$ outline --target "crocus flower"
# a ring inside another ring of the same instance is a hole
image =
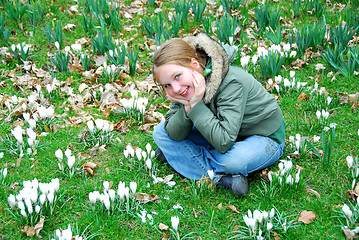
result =
[[[25,209],[21,209],[20,214],[24,217],[26,218],[27,216]]]
[[[349,168],[352,168],[354,164],[354,160],[352,156],[347,156],[346,158],[347,164]]]
[[[94,123],[91,119],[90,121],[87,121],[87,126],[91,133],[92,132],[94,131]]]
[[[151,170],[152,164],[152,163],[151,159],[148,158],[145,162],[146,165],[149,170]]]
[[[41,209],[42,208],[38,205],[36,205],[35,207],[35,211],[38,215],[40,213]]]
[[[179,223],[180,220],[178,216],[173,216],[175,217],[171,217],[171,223],[172,227],[176,232],[178,231],[178,227]]]
[[[59,184],[59,179],[57,178],[55,178],[51,180],[51,182],[54,192],[57,193],[59,189],[60,183]]]
[[[111,189],[109,189],[108,194],[112,202],[114,202],[116,194],[115,190]]]
[[[273,224],[270,222],[268,222],[267,225],[267,231],[269,231],[273,228]]]
[[[13,209],[16,205],[16,199],[14,195],[12,194],[10,194],[8,198],[8,202],[11,208]]]
[[[214,172],[211,168],[211,170],[207,170],[208,177],[212,180],[213,180],[214,176]]]
[[[152,148],[150,144],[148,142],[145,147],[148,154],[150,154]]]
[[[98,130],[102,130],[103,129],[103,125],[104,125],[103,119],[96,119],[95,122],[96,127]]]
[[[121,200],[123,200],[125,195],[125,190],[126,186],[125,188],[125,183],[120,181],[118,185],[117,193],[119,196]]]
[[[247,67],[250,60],[250,56],[242,56],[240,60],[241,64],[242,67],[245,68]]]
[[[17,202],[17,206],[20,210],[24,210],[25,208],[24,202],[23,201],[19,201]]]
[[[94,192],[90,192],[89,195],[89,200],[92,204],[94,206],[96,202],[97,198],[97,194]]]
[[[35,119],[29,119],[28,123],[30,127],[30,128],[35,129],[36,127],[36,123]]]
[[[12,135],[15,137],[18,142],[18,143],[23,144],[23,136],[22,138],[23,130],[22,128],[19,124],[18,126],[11,130]]]
[[[47,198],[50,204],[52,205],[54,200],[54,196],[55,197],[53,192],[49,192],[49,195],[48,193]]]
[[[55,155],[61,162],[63,159],[63,153],[61,149],[59,149],[55,151]]]
[[[353,214],[348,205],[344,204],[342,208],[342,211],[345,213],[346,217],[350,219],[351,218]]]
[[[7,168],[4,168],[2,172],[3,178],[5,179],[7,175],[8,171]]]
[[[103,184],[104,190],[108,191],[109,189],[109,182],[108,181],[104,181]]]
[[[57,40],[55,43],[55,46],[59,51],[60,47],[59,42]]]
[[[46,200],[46,193],[45,195],[44,193],[40,195],[39,200],[42,206],[45,202]]]
[[[137,187],[137,183],[135,182],[130,182],[130,188],[133,194],[136,192]]]
[[[321,116],[321,111],[317,110],[316,113],[316,115],[318,119],[319,120]]]
[[[75,161],[75,156],[71,156],[69,157],[68,158],[67,163],[69,168],[72,169],[74,165],[76,160]]]
[[[70,149],[66,149],[64,153],[67,158],[69,158],[71,155],[71,150]]]

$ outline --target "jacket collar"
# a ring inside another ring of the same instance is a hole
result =
[[[206,104],[210,102],[213,97],[218,89],[222,81],[226,75],[228,71],[229,67],[229,63],[228,56],[224,48],[215,40],[208,35],[204,33],[198,33],[197,35],[184,37],[183,40],[185,41],[195,49],[200,49],[204,51],[210,59],[212,64],[211,65],[211,70],[206,77],[206,88],[205,95],[203,100]]]

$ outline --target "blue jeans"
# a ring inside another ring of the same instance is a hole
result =
[[[257,135],[250,136],[241,141],[235,142],[233,146],[226,153],[222,154],[215,149],[200,133],[195,127],[189,136],[184,141],[174,141],[168,136],[164,128],[164,122],[162,122],[155,127],[153,134],[153,138],[158,147],[160,148],[166,158],[167,162],[179,173],[185,177],[194,180],[200,179],[202,175],[207,175],[207,170],[213,170],[215,175],[214,182],[218,181],[223,175],[234,175],[241,174],[245,176],[252,172],[268,167],[278,160],[283,155],[284,142],[279,144],[271,138]]]

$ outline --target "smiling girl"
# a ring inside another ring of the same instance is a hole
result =
[[[228,45],[222,46],[206,34],[200,33],[194,36],[188,36],[182,39],[172,39],[165,42],[157,51],[154,56],[153,72],[155,80],[163,87],[167,95],[173,102],[163,122],[156,126],[153,133],[154,140],[158,147],[158,158],[167,161],[176,171],[185,177],[193,180],[197,180],[210,171],[214,172],[214,182],[218,185],[231,190],[238,196],[248,193],[248,185],[247,174],[269,166],[279,159],[283,152],[285,133],[285,124],[281,110],[276,101],[253,76],[238,67],[230,65],[234,58],[236,52],[234,48]]]

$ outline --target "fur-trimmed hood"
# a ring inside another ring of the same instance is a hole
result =
[[[233,56],[228,56],[226,51],[224,47],[223,47],[215,40],[208,35],[204,33],[198,33],[197,35],[184,37],[183,40],[187,42],[191,46],[195,49],[203,50],[211,60],[212,65],[211,68],[211,72],[206,78],[206,90],[205,95],[203,100],[206,104],[209,103],[215,94],[221,83],[228,71],[230,62],[229,58],[233,58]]]

